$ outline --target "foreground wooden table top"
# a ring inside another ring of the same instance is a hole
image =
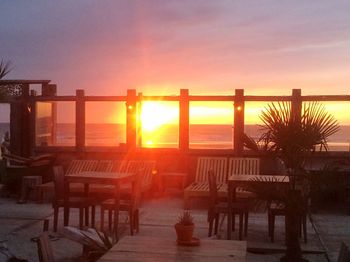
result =
[[[218,261],[222,262],[231,261],[237,262],[246,261],[246,251],[247,245],[246,241],[200,239],[200,246],[180,246],[176,244],[176,239],[170,238],[139,236],[125,236],[103,256],[98,261],[103,262],[112,261],[145,262],[162,261],[166,262],[179,261],[184,262],[188,261],[195,262]]]

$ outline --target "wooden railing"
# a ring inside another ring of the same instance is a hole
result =
[[[126,150],[133,150],[138,146],[137,135],[137,103],[144,101],[172,101],[179,102],[179,148],[180,152],[189,151],[189,116],[190,102],[197,101],[224,101],[233,103],[234,124],[233,141],[232,149],[236,155],[243,155],[243,144],[240,138],[244,129],[245,122],[244,111],[246,102],[263,102],[290,101],[292,104],[292,111],[296,116],[300,116],[302,103],[306,101],[343,101],[350,102],[350,95],[331,95],[301,96],[301,89],[293,89],[291,95],[287,96],[260,96],[244,95],[244,89],[236,89],[233,95],[190,95],[188,89],[181,89],[179,95],[169,96],[145,96],[141,93],[137,94],[135,89],[128,89],[126,96],[86,96],[84,90],[76,90],[76,96],[57,96],[56,91],[57,87],[47,81],[42,81],[42,94],[39,96],[29,88],[31,81],[23,82],[24,89],[21,97],[10,101],[11,105],[11,111],[17,114],[11,114],[11,137],[20,135],[21,138],[11,144],[17,150],[13,150],[22,155],[27,155],[36,148],[35,141],[35,123],[36,103],[46,101],[52,102],[59,101],[68,101],[75,102],[76,107],[75,111],[76,119],[76,137],[75,152],[82,152],[86,149],[85,140],[85,134],[86,102],[95,101],[104,102],[108,101],[119,102],[125,102],[126,110]],[[25,133],[23,130],[29,130]],[[0,87],[2,82],[0,79]]]

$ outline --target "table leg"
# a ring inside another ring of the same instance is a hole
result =
[[[120,194],[119,189],[120,191],[119,185],[118,183],[115,187],[115,200],[114,217],[114,221],[113,228],[116,240],[117,238],[118,240],[118,233],[119,215],[119,208]]]
[[[231,239],[232,225],[232,192],[232,186],[230,182],[228,184],[228,206],[227,227],[227,239],[229,240]]]

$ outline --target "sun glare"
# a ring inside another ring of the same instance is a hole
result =
[[[162,126],[166,124],[174,124],[178,117],[179,113],[178,108],[171,105],[166,104],[166,102],[153,102],[146,101],[148,102],[143,102],[142,106],[141,117],[140,115],[142,127],[142,131],[152,132],[156,130]]]

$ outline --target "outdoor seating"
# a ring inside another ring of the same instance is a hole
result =
[[[259,158],[245,158],[235,157],[233,158],[229,158],[228,177],[232,175],[259,175],[260,173],[260,162]],[[254,198],[255,194],[251,192],[245,190],[241,187],[237,187],[236,190],[236,197],[237,199],[242,198]]]
[[[211,237],[213,228],[213,223],[215,223],[214,228],[214,233],[217,234],[220,214],[227,214],[229,210],[227,201],[224,202],[219,200],[218,193],[218,187],[216,182],[216,178],[214,173],[211,169],[208,173],[209,180],[210,200],[210,205],[208,211],[208,217],[209,227],[208,236]],[[240,201],[236,200],[232,205],[232,213],[233,217],[232,222],[232,228],[234,231],[235,218],[234,220],[235,214],[239,214],[239,240],[242,240],[242,236],[243,228],[244,226],[244,235],[247,236],[248,222],[249,210],[249,206],[247,201]]]
[[[128,212],[130,228],[130,234],[133,235],[134,231],[139,232],[139,206],[141,191],[141,186],[143,170],[139,170],[136,176],[132,192],[130,196],[126,199],[122,198],[119,202],[119,211],[124,211]],[[104,219],[105,211],[108,211],[108,220],[109,230],[113,229],[112,228],[112,218],[113,212],[116,207],[116,203],[115,199],[111,198],[106,200],[101,203],[101,230],[105,229],[104,228]]]
[[[269,204],[268,209],[268,229],[269,237],[271,238],[271,242],[274,242],[275,221],[275,216],[285,216],[286,214],[285,206],[283,203],[273,202]],[[306,226],[307,218],[305,213],[301,215],[300,221],[301,219],[300,224],[302,232],[304,236],[304,241],[306,244],[307,240],[307,224]]]
[[[100,172],[103,167],[106,168],[112,168],[110,163],[103,161],[100,165],[100,162],[96,160],[72,160],[69,165],[66,172],[65,171],[65,175],[70,174],[78,173],[86,171],[96,171],[98,168]],[[42,202],[44,197],[45,192],[52,192],[54,189],[54,182],[52,181],[50,182],[44,183],[38,186],[37,185],[38,195],[38,202]],[[83,192],[83,188],[81,184],[76,184],[72,186],[72,190]]]
[[[85,212],[85,225],[88,226],[89,222],[89,208],[91,207],[92,210],[91,215],[91,223],[94,227],[95,213],[95,200],[92,198],[81,196],[66,196],[66,201],[64,194],[65,191],[64,186],[64,172],[62,166],[56,166],[53,168],[54,174],[54,182],[55,196],[52,203],[54,210],[54,231],[57,231],[58,220],[59,208],[67,205],[68,209],[68,213],[64,215],[67,216],[67,226],[69,221],[69,208],[79,208],[79,227],[82,228],[84,219],[84,210]]]
[[[30,190],[35,188],[25,186],[29,185],[33,185],[32,181],[34,180],[38,182],[46,182],[51,180],[51,171],[52,165],[55,160],[55,156],[51,154],[45,154],[37,156],[27,158],[12,154],[6,153],[1,156],[5,159],[6,163],[6,174],[3,178],[3,182],[4,182],[8,191],[17,194],[21,191],[22,193],[20,198],[24,201]],[[22,183],[23,177],[33,177],[37,177],[32,179],[31,183]]]
[[[227,184],[226,186],[227,178],[227,158],[223,157],[199,157],[197,161],[197,165],[196,172],[195,181],[191,183],[188,187],[185,188],[184,195],[184,204],[185,208],[189,208],[189,204],[190,198],[197,197],[210,197],[209,189],[208,174],[209,170],[213,170],[215,175],[218,188],[218,193],[219,197],[225,197],[227,194]]]
[[[156,162],[154,161],[142,160],[129,160],[125,172],[128,173],[137,173],[141,171],[140,176],[140,187],[141,193],[145,193],[150,191],[153,185],[154,180],[153,176],[156,172]],[[124,190],[125,192],[125,187]]]

